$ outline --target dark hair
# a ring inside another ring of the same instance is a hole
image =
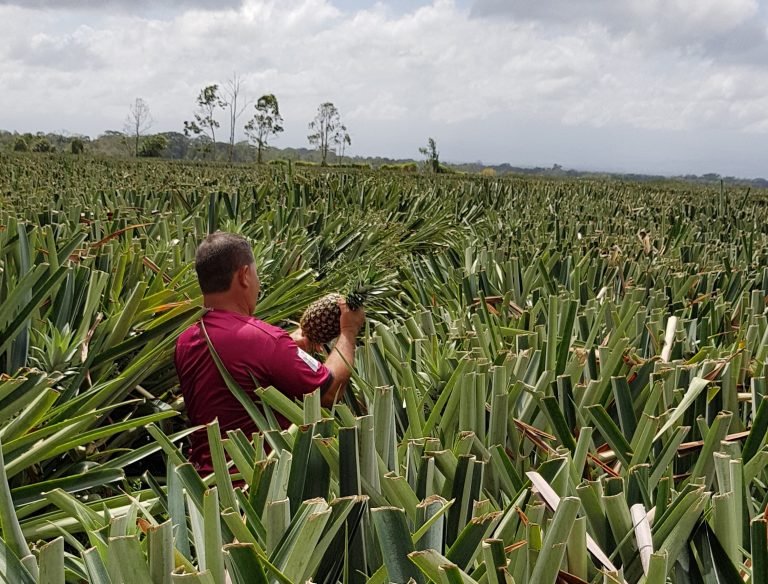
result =
[[[222,232],[217,232],[207,236],[197,249],[195,259],[195,268],[201,290],[205,294],[223,292],[229,290],[234,275],[237,270],[254,262],[254,256],[250,245],[246,239],[238,235]]]

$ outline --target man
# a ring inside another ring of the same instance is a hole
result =
[[[207,237],[196,250],[195,267],[206,310],[202,321],[213,346],[228,371],[241,388],[251,393],[258,386],[265,387],[272,386],[294,399],[320,388],[323,405],[330,406],[341,397],[350,376],[349,364],[354,362],[356,337],[365,319],[363,308],[353,311],[341,303],[340,337],[324,365],[305,352],[310,345],[299,330],[291,335],[252,316],[259,296],[260,284],[251,247],[245,239],[233,234],[218,232]],[[258,430],[254,422],[226,385],[213,359],[201,323],[196,323],[183,332],[176,344],[175,363],[190,422],[194,425],[205,425],[217,418],[222,432],[240,427],[248,437]],[[190,437],[190,460],[202,475],[213,471],[206,431],[202,429]],[[284,428],[290,424],[279,415],[278,420]]]

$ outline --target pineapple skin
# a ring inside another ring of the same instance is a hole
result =
[[[338,337],[340,333],[340,322],[341,310],[339,306],[339,301],[345,298],[339,294],[333,293],[325,296],[316,301],[309,306],[301,317],[300,324],[303,334],[306,338],[315,343],[325,344]]]

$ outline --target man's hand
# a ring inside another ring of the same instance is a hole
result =
[[[356,337],[365,322],[365,310],[361,307],[356,310],[351,310],[347,305],[345,300],[340,300],[339,305],[341,310],[340,321],[340,327],[341,335],[347,334]]]
[[[322,349],[320,345],[311,341],[303,335],[301,328],[298,328],[290,334],[291,338],[295,341],[298,347],[304,351],[311,354],[320,353]]]

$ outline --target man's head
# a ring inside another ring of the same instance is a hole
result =
[[[251,312],[255,309],[260,287],[253,254],[250,246],[246,239],[238,235],[221,232],[216,232],[206,237],[196,250],[195,266],[201,290],[206,298],[216,297],[241,306]]]

